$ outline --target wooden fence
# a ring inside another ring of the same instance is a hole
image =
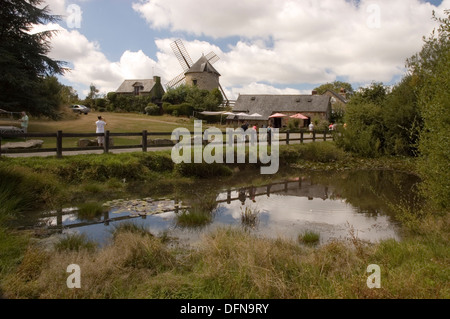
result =
[[[155,144],[149,145],[148,138],[152,136],[168,136],[172,134],[168,132],[150,132],[144,130],[141,132],[119,133],[114,133],[107,131],[104,133],[63,133],[63,131],[58,131],[55,133],[6,133],[4,132],[0,134],[0,157],[2,154],[21,153],[32,153],[55,152],[57,157],[62,157],[64,151],[78,151],[101,150],[106,153],[113,149],[142,149],[143,152],[147,152],[148,148],[166,147],[169,145],[161,145]],[[8,139],[17,138],[56,138],[56,147],[52,148],[18,149],[2,149],[2,140],[6,138]],[[320,140],[334,139],[333,132],[328,130],[311,132],[307,131],[291,132],[287,131],[278,133],[285,138],[279,138],[279,142],[284,142],[288,145],[297,142],[303,143],[309,140],[313,142]],[[63,138],[80,138],[97,137],[104,136],[104,147],[95,146],[83,147],[63,147]],[[131,137],[136,136],[141,137],[141,143],[128,145],[109,145],[110,138],[115,137]],[[222,133],[226,136],[226,131]]]

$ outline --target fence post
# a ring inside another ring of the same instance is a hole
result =
[[[143,130],[142,135],[142,148],[143,152],[147,152],[147,130]]]
[[[315,142],[316,136],[316,131],[313,131],[313,142]]]
[[[57,130],[56,142],[57,154],[57,158],[61,158],[62,156],[62,132],[60,129],[58,132]]]
[[[2,142],[2,138],[0,135],[0,157],[1,155],[1,146]]]
[[[289,145],[289,137],[290,133],[288,129],[286,132],[286,145]]]
[[[109,151],[109,133],[110,133],[108,129],[106,132],[105,130],[104,137],[104,153],[108,153]]]
[[[303,144],[304,140],[304,133],[302,130],[300,133],[300,143]]]
[[[323,140],[326,141],[326,137],[328,130],[326,129],[325,128],[324,133]]]

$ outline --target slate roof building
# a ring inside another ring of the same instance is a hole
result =
[[[157,76],[154,76],[153,79],[134,79],[124,80],[116,91],[117,95],[118,94],[133,96],[148,96],[148,95],[152,96],[152,100],[154,100],[157,104],[161,99],[165,92],[163,87],[161,83],[161,78]]]
[[[270,119],[271,114],[280,113],[290,116],[299,113],[309,118],[303,121],[303,126],[307,126],[312,119],[329,120],[331,115],[331,98],[327,95],[239,95],[233,108],[234,113],[244,112],[250,115],[257,112],[262,117],[240,116],[235,116],[231,115],[227,117],[227,121],[246,121],[253,122],[255,121],[269,123],[276,127],[281,127],[287,124],[290,117]]]
[[[331,100],[332,106],[336,104],[340,104],[344,106],[348,103],[347,94],[345,89],[343,88],[342,87],[339,93],[334,92],[336,91],[328,90],[322,94],[325,95],[327,95],[331,97]]]

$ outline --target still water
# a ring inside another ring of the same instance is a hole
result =
[[[76,208],[67,207],[57,212],[43,212],[37,223],[49,228],[60,229],[62,234],[81,233],[102,245],[107,243],[115,227],[121,223],[134,223],[143,226],[156,235],[165,234],[183,244],[195,245],[206,234],[218,227],[242,227],[258,236],[296,240],[304,231],[313,231],[320,234],[320,244],[326,243],[331,240],[346,240],[353,234],[363,240],[373,242],[390,238],[401,240],[400,226],[392,209],[393,205],[401,204],[417,208],[418,202],[415,190],[419,182],[417,177],[398,172],[375,170],[371,171],[327,172],[287,172],[276,178],[248,174],[237,179],[221,181],[199,181],[189,187],[170,191],[164,196],[153,197],[151,193],[140,190],[139,196],[128,201],[118,200],[106,203],[109,207],[102,215],[89,219],[80,218]],[[176,220],[181,213],[195,210],[206,210],[210,217],[207,223],[199,226],[181,226]],[[256,224],[251,227],[242,222],[241,215],[246,209],[256,214]]]

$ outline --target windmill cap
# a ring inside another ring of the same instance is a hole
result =
[[[214,73],[220,76],[220,74],[212,65],[203,54],[202,57],[189,68],[185,73],[185,74],[192,73],[200,73],[207,72]]]

